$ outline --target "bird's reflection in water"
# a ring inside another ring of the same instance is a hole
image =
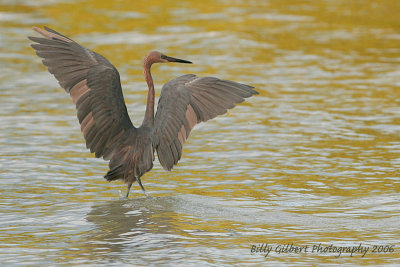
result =
[[[185,215],[177,213],[176,211],[183,200],[176,197],[148,197],[150,196],[131,199],[122,199],[93,205],[92,209],[87,215],[86,220],[95,224],[95,229],[86,238],[87,242],[91,243],[93,248],[106,250],[113,253],[120,254],[124,254],[125,249],[129,248],[130,253],[152,250],[172,249],[178,245],[188,242],[179,225],[179,218]]]

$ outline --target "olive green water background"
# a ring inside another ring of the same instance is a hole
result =
[[[315,1],[298,0],[210,1],[109,1],[93,0],[71,1],[44,0],[34,1],[0,0],[0,262],[4,265],[44,266],[48,265],[227,266],[234,264],[244,266],[331,265],[399,265],[400,247],[400,2],[395,0]],[[108,58],[119,70],[128,110],[134,124],[138,126],[143,118],[147,91],[141,68],[143,57],[151,50],[159,50],[168,55],[193,61],[195,65],[166,64],[152,67],[158,97],[162,84],[175,77],[189,73],[232,80],[253,85],[260,92],[225,115],[196,126],[183,150],[183,158],[171,172],[165,172],[156,159],[154,169],[141,178],[151,197],[145,197],[135,184],[129,200],[119,199],[126,187],[119,182],[109,183],[101,177],[108,171],[108,163],[95,157],[86,150],[71,99],[47,71],[31,48],[27,36],[36,34],[31,29],[33,25],[51,27]],[[335,248],[361,245],[370,249],[366,254],[310,251],[318,245]],[[274,248],[266,258],[263,253],[252,253],[251,246],[265,243]],[[309,246],[309,251],[280,253],[278,249],[287,244],[299,247]],[[382,246],[379,251],[372,252],[373,246]]]

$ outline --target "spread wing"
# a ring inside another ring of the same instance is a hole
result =
[[[119,74],[116,68],[104,57],[82,46],[65,36],[55,31],[45,27],[45,30],[34,27],[35,30],[46,38],[32,37],[28,38],[36,43],[32,45],[38,56],[43,58],[43,64],[48,67],[49,72],[55,76],[59,83],[71,97],[76,106],[77,114],[86,143],[87,148],[98,157],[102,157],[105,159],[112,159],[115,152],[115,148],[121,145],[121,142],[129,136],[134,136],[133,132],[136,130],[129,118],[122,93]],[[122,164],[119,160],[112,160],[113,164],[110,163],[110,169],[114,169],[118,167]]]
[[[158,157],[161,164],[166,170],[171,170],[173,166],[177,164],[182,154],[182,149],[185,142],[194,126],[198,123],[203,122],[225,113],[246,98],[258,93],[252,87],[247,85],[225,80],[221,80],[213,77],[198,77],[192,74],[188,74],[177,78],[165,84],[162,89],[155,118],[155,132],[153,144],[157,151]]]

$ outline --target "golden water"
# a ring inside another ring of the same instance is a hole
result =
[[[366,265],[399,264],[400,223],[400,2],[392,0],[334,1],[277,0],[233,1],[49,1],[19,1],[1,0],[0,5],[0,176],[0,260],[3,264],[52,265],[56,264],[157,265],[264,265],[295,264]],[[86,150],[71,101],[33,52],[26,37],[35,34],[30,28],[34,26],[47,25],[104,55],[119,69],[128,110],[136,126],[143,118],[147,91],[141,69],[141,61],[148,51],[156,49],[169,55],[193,61],[196,65],[186,66],[169,64],[154,67],[153,71],[158,95],[163,83],[182,74],[195,73],[201,76],[210,75],[253,85],[260,93],[223,116],[196,126],[184,148],[182,161],[170,172],[165,172],[156,160],[154,170],[141,178],[152,198],[146,198],[136,185],[130,200],[119,200],[119,190],[126,190],[122,183],[108,183],[101,177],[107,172],[107,163],[94,157]],[[364,256],[323,252],[278,253],[277,247],[292,243],[296,246],[362,246],[371,248]],[[251,252],[252,246],[265,243],[275,248],[268,256]],[[392,246],[394,251],[372,252],[373,245]]]

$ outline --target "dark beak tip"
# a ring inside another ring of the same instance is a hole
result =
[[[177,59],[171,62],[182,63],[189,64],[193,64],[191,61],[179,59]]]

